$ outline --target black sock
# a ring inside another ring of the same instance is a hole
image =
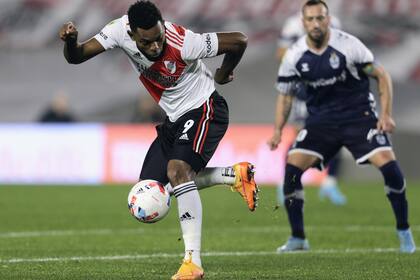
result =
[[[337,154],[328,164],[328,169],[327,173],[329,176],[336,177],[338,176],[339,168],[341,163],[341,159],[339,154]]]
[[[285,206],[288,216],[289,221],[292,231],[292,236],[295,237],[305,239],[303,216],[303,207],[304,203],[303,192],[303,187],[301,183],[301,178],[303,171],[295,166],[287,163],[286,168],[284,183],[284,188],[283,188],[285,200]]]
[[[408,204],[406,198],[405,187],[405,183],[403,175],[396,161],[391,161],[379,168],[382,173],[385,181],[385,187],[387,194],[387,196],[391,204],[396,220],[396,225],[398,230],[405,230],[409,228],[408,219]]]
[[[408,205],[405,194],[405,190],[402,194],[398,194],[394,193],[387,194],[387,196],[391,204],[394,213],[396,218],[396,226],[398,230],[405,230],[409,228],[408,219]]]
[[[287,211],[289,222],[291,226],[292,230],[292,236],[295,237],[305,239],[304,227],[303,218],[303,206],[304,202],[302,199],[290,198],[291,199],[286,199],[285,204],[286,209]]]

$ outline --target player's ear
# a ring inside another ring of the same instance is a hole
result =
[[[130,37],[131,38],[133,39],[134,34],[129,30],[127,30],[127,33]]]

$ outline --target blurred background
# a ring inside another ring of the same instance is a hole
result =
[[[140,83],[123,52],[113,50],[81,65],[68,65],[62,54],[63,43],[58,39],[58,30],[64,22],[74,21],[79,31],[79,40],[83,41],[94,35],[107,23],[125,13],[132,0],[1,0],[0,8],[0,182],[12,183],[25,182],[104,182],[135,181],[145,152],[154,135],[152,126],[126,126],[130,123],[156,123],[164,117]],[[279,35],[286,18],[297,13],[302,1],[282,0],[155,0],[165,19],[183,25],[196,32],[241,30],[249,36],[248,50],[237,70],[234,83],[218,88],[230,104],[231,122],[237,124],[218,154],[213,164],[230,164],[242,157],[256,161],[260,174],[269,173],[262,181],[272,184],[281,179],[285,148],[275,153],[269,152],[264,142],[270,137],[277,93],[274,89],[278,65],[275,55]],[[420,74],[420,0],[329,0],[331,12],[341,20],[344,30],[357,36],[372,49],[377,59],[392,75],[395,87],[394,116],[397,123],[397,130],[393,138],[396,152],[408,178],[420,178],[416,161],[420,154],[417,147],[420,140],[420,96],[419,92]],[[380,180],[379,174],[369,168],[365,169],[356,168],[350,156],[346,154],[343,168],[344,178]],[[256,137],[237,151],[232,143],[245,140],[240,136],[249,135],[247,131]],[[38,122],[57,122],[78,123],[69,128],[59,125],[31,125]],[[205,61],[214,70],[220,63],[220,59]]]

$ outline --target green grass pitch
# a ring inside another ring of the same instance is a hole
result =
[[[255,213],[249,212],[240,197],[225,187],[219,186],[201,191],[203,207],[203,226],[202,259],[207,279],[420,279],[420,252],[408,256],[397,252],[398,242],[394,228],[394,218],[381,184],[346,184],[341,187],[348,197],[348,204],[342,208],[318,200],[316,188],[306,188],[305,218],[307,234],[311,247],[310,252],[276,255],[274,250],[288,238],[289,230],[286,216],[283,207],[276,209],[275,188],[263,187],[260,196],[260,205]],[[141,224],[129,215],[127,208],[127,196],[130,186],[76,187],[2,186],[0,190],[0,279],[43,279],[90,279],[168,279],[179,268],[183,247],[177,213],[176,202],[173,198],[170,214],[163,220],[155,224]],[[410,205],[410,220],[416,243],[420,245],[420,183],[409,182],[408,197]]]

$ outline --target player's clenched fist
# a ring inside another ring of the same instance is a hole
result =
[[[77,40],[78,32],[74,24],[75,23],[69,22],[64,24],[63,25],[59,32],[60,39],[64,40],[62,41]]]
[[[217,83],[221,85],[226,84],[232,81],[234,78],[233,72],[232,72],[228,75],[224,74],[220,68],[218,68],[215,73],[214,78],[214,79]]]

